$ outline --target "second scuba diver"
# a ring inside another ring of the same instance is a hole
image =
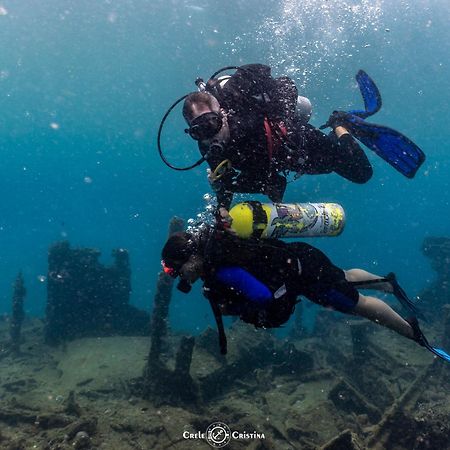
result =
[[[269,328],[278,327],[287,322],[294,310],[298,296],[303,296],[318,304],[344,313],[358,315],[380,324],[422,345],[439,357],[450,361],[450,356],[442,350],[431,346],[419,328],[415,306],[407,297],[392,273],[385,277],[380,277],[360,269],[343,270],[334,265],[325,254],[316,248],[303,242],[287,243],[274,239],[259,240],[253,239],[244,240],[213,228],[206,227],[195,234],[184,232],[176,233],[169,238],[162,251],[164,271],[175,278],[180,277],[179,289],[186,293],[190,291],[190,285],[200,278],[204,281],[203,294],[210,302],[218,327],[221,353],[225,354],[227,350],[222,315],[233,315],[257,327]],[[406,321],[388,305],[378,298],[361,294],[357,288],[378,290],[392,293],[412,315]]]

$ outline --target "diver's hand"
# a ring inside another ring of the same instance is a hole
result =
[[[225,207],[220,207],[218,210],[218,214],[221,220],[224,221],[225,221],[231,225],[232,221],[232,217],[230,215],[228,211]]]
[[[347,112],[341,111],[333,111],[328,120],[325,124],[319,127],[321,130],[329,127],[333,129],[334,130],[339,127],[342,127],[347,123],[349,114]]]
[[[218,185],[217,181],[214,176],[212,170],[209,168],[206,169],[207,173],[207,178],[210,185],[214,192],[217,192],[218,190]]]
[[[232,229],[232,222],[233,220],[229,213],[227,209],[223,207],[220,207],[217,211],[216,218],[217,226],[221,229],[235,236],[237,236],[237,235],[236,231]]]

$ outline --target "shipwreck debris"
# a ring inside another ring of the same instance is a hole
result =
[[[26,294],[26,290],[22,273],[23,272],[19,272],[13,286],[12,309],[10,324],[10,342],[11,350],[17,353],[20,349],[22,324],[25,318],[24,305],[24,301]]]
[[[46,344],[54,345],[64,341],[86,336],[135,335],[144,335],[149,334],[149,315],[129,304],[131,287],[130,278],[131,274],[128,252],[124,249],[118,249],[113,251],[114,264],[108,267],[103,265],[98,261],[100,254],[98,250],[87,248],[76,248],[72,249],[67,241],[62,241],[51,246],[48,257],[48,274],[45,337]]]
[[[195,404],[198,394],[198,389],[190,374],[190,368],[195,341],[193,337],[182,337],[176,357],[175,370],[169,369],[162,358],[164,342],[168,332],[168,316],[174,281],[172,277],[160,271],[158,277],[151,322],[151,344],[146,366],[144,370],[142,392],[143,397],[151,400],[157,404],[164,403],[169,404],[190,403]],[[169,236],[184,229],[184,223],[182,219],[174,217],[169,224]]]
[[[423,254],[431,260],[431,266],[437,275],[437,279],[433,282],[419,295],[420,300],[420,309],[435,320],[441,321],[442,315],[441,307],[446,304],[450,304],[450,238],[444,237],[429,237],[423,240],[422,249]]]

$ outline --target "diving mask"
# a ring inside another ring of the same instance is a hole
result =
[[[175,265],[171,264],[173,265],[168,265],[163,259],[161,262],[163,269],[164,273],[175,279],[176,278],[180,276],[180,272],[181,268],[172,267],[170,267]],[[181,278],[178,283],[177,285],[177,289],[186,294],[189,293],[192,287],[190,282],[188,280]]]
[[[179,268],[175,268],[173,264],[168,264],[163,260],[162,259],[161,264],[163,268],[163,272],[173,278],[177,278],[180,274],[179,270],[180,272],[181,267]]]
[[[217,112],[207,112],[195,118],[191,123],[189,128],[184,130],[195,140],[206,140],[211,138],[217,134],[221,130],[223,122],[222,121],[222,115]]]

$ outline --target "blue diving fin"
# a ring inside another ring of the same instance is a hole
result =
[[[382,105],[381,95],[376,85],[366,72],[362,70],[359,70],[355,77],[357,81],[360,91],[364,101],[365,110],[354,110],[348,112],[364,119],[374,114],[379,111]]]
[[[413,178],[419,168],[425,160],[425,155],[419,147],[407,137],[395,130],[385,126],[370,123],[356,115],[348,114],[342,125],[350,131],[353,136],[387,162],[398,171],[408,178]]]
[[[450,362],[450,355],[442,349],[435,347],[431,346],[420,328],[416,317],[411,317],[413,318],[406,319],[412,328],[414,332],[414,338],[420,345],[424,347],[432,353],[445,361]]]
[[[437,356],[446,361],[450,362],[450,355],[446,352],[443,350],[439,348],[433,347],[430,345],[428,345],[424,346],[431,352],[435,354]]]
[[[382,102],[380,93],[375,83],[364,70],[359,70],[356,77],[360,91],[364,101],[365,110],[353,110],[348,112],[347,116],[342,125],[350,131],[353,136],[387,162],[398,171],[408,178],[413,178],[420,167],[425,160],[425,155],[421,149],[413,142],[408,138],[399,132],[388,127],[367,122],[364,119],[376,113],[382,107]],[[319,128],[321,129],[330,126],[328,122]]]

